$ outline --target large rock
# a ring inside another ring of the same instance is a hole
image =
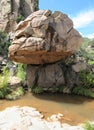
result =
[[[62,123],[58,120],[63,119],[63,115],[61,113],[55,114],[48,118],[50,120],[43,119],[44,115],[43,115],[38,111],[34,108],[26,106],[21,107],[17,106],[17,108],[15,105],[14,107],[6,108],[5,110],[1,111],[0,112],[0,130],[84,130],[81,125],[73,126],[70,125],[65,123]]]
[[[42,88],[43,91],[58,92],[71,93],[71,92],[74,87],[79,85],[79,77],[77,73],[73,70],[72,71],[72,67],[70,64],[69,66],[63,63],[54,63],[56,64],[44,65],[35,66],[33,65],[27,65],[27,86],[31,88],[33,90],[39,88],[37,89]]]
[[[13,61],[29,64],[40,64],[53,63],[63,59],[71,55],[76,52],[76,51],[81,44],[82,40],[81,36],[73,27],[73,23],[72,21],[67,15],[57,11],[53,13],[49,10],[40,10],[33,13],[29,16],[23,21],[19,23],[15,31],[15,34],[14,39],[11,46],[9,48],[9,56]]]
[[[82,70],[86,70],[87,66],[87,64],[83,62],[79,62],[74,65],[72,65],[72,69],[76,72],[81,72]]]
[[[53,90],[57,88],[59,86],[61,86],[65,84],[64,73],[62,70],[62,68],[57,64],[52,64],[54,65],[40,66],[36,66],[28,65],[27,68],[27,85],[30,87],[35,87],[39,86],[43,87],[44,90],[48,90],[49,91],[52,87],[53,89]]]

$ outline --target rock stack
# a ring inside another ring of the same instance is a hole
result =
[[[18,24],[14,34],[14,38],[10,47],[9,48],[9,56],[11,60],[22,63],[27,64],[27,80],[28,86],[43,86],[47,91],[49,87],[55,87],[55,88],[63,85],[67,82],[64,75],[66,69],[67,70],[68,69],[61,64],[66,58],[72,56],[70,55],[74,54],[81,44],[82,40],[82,38],[78,31],[76,31],[73,27],[73,23],[71,19],[65,14],[62,13],[56,10],[53,14],[50,10],[40,10],[33,13],[29,16],[23,21]],[[73,81],[76,82],[76,81],[77,80]]]

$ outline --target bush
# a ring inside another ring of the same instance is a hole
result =
[[[8,72],[7,67],[3,67],[2,71],[3,71],[1,75],[0,76],[0,88],[6,88],[8,85],[8,79],[10,75],[9,70]]]
[[[83,71],[81,72],[80,72],[81,86],[88,88],[90,88],[94,87],[94,75],[92,71],[88,72]]]
[[[16,22],[19,23],[19,22],[24,20],[26,18],[24,16],[20,15],[18,15],[16,19]]]
[[[10,45],[11,44],[8,37],[7,33],[0,31],[0,55],[7,55],[8,53],[8,48]]]
[[[17,71],[17,72],[16,76],[22,80],[22,82],[24,82],[26,78],[26,65],[24,64],[18,64]]]
[[[0,76],[0,98],[12,100],[16,99],[23,95],[25,93],[23,88],[24,87],[20,86],[15,89],[16,88],[11,88],[8,83],[8,80],[11,74],[8,70],[7,67],[3,67],[3,70],[1,71],[3,71],[1,75]],[[23,81],[25,78],[25,74],[24,73],[26,72],[23,73],[24,68],[23,70],[24,67],[25,66],[20,64],[18,68],[19,68],[18,73],[18,74],[20,77],[20,79],[21,77]]]
[[[72,91],[72,93],[79,95],[85,96],[89,97],[94,98],[94,92],[92,92],[92,90],[82,87],[84,86],[79,87],[81,86],[77,87],[75,87]]]
[[[93,40],[87,39],[89,38],[84,38],[84,39],[83,43],[78,52],[79,52],[80,56],[84,57],[86,60],[86,61],[91,60],[89,61],[94,61],[94,38]]]
[[[94,75],[92,71],[89,72],[83,71],[79,73],[79,76],[81,81],[80,85],[73,88],[72,92],[75,94],[86,96],[94,98],[94,91],[93,93],[92,88],[94,88]]]
[[[16,88],[16,90],[11,92],[11,93],[6,95],[6,99],[10,100],[14,100],[19,98],[20,96],[24,95],[25,92],[24,91],[23,87],[19,86],[20,87]]]
[[[84,123],[83,128],[86,130],[94,130],[94,124],[92,124],[88,121]]]
[[[94,61],[90,60],[88,62],[89,65],[94,65]]]
[[[3,66],[3,72],[0,76],[0,98],[5,98],[6,95],[12,92],[11,91],[11,90],[8,85],[8,78],[10,74],[5,66],[4,68]]]
[[[32,87],[31,85],[30,89],[31,87],[31,92],[36,93],[34,94],[38,94],[43,93],[43,88],[40,86],[34,86]]]

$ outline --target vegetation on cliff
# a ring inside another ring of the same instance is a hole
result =
[[[6,67],[4,67],[3,70],[2,74],[0,74],[0,98],[3,99],[7,99],[12,100],[17,99],[25,93],[25,91],[22,84],[21,86],[19,85],[18,87],[17,85],[15,89],[15,86],[11,87],[9,83],[9,79],[10,77],[12,81],[11,75],[12,76],[9,71],[8,71]],[[23,82],[23,79],[24,75],[23,74],[22,76],[23,72],[20,73],[18,69],[18,73],[22,75],[18,75],[21,77],[19,77],[21,80],[23,85],[24,80]]]
[[[6,55],[7,57],[8,53],[8,48],[10,45],[11,44],[9,40],[8,34],[5,32],[0,31],[0,55]]]

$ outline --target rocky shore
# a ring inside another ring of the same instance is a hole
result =
[[[4,110],[0,112],[0,130],[85,130],[80,126],[82,125],[76,126],[71,126],[68,124],[63,123],[63,124],[59,121],[63,115],[60,113],[56,114],[58,115],[53,115],[46,120],[42,114],[34,108],[26,106],[22,107],[16,106],[8,108],[7,108]]]

